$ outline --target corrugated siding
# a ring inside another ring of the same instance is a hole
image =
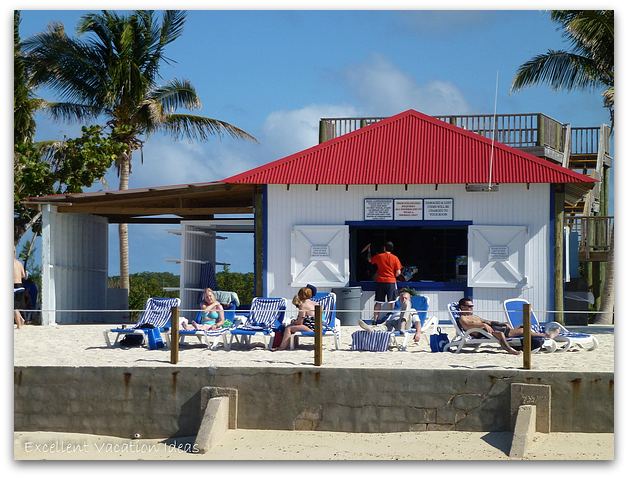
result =
[[[495,142],[493,151],[491,140],[410,109],[398,115],[289,156],[223,180],[227,183],[266,184],[445,184],[488,183],[492,157],[492,183],[568,183],[578,182],[593,183],[593,179],[514,148]]]
[[[51,216],[51,232],[50,241],[53,253],[51,263],[51,280],[55,283],[54,292],[54,301],[56,310],[90,310],[106,309],[108,265],[108,224],[105,218],[80,214],[61,214],[54,212]],[[57,312],[55,321],[60,324],[92,322],[99,320],[99,313]]]
[[[293,225],[343,224],[347,221],[363,221],[363,202],[365,198],[454,198],[454,221],[471,221],[475,224],[492,225],[527,225],[529,239],[526,249],[526,271],[529,281],[525,289],[474,288],[474,299],[479,310],[492,311],[485,314],[489,319],[504,320],[500,301],[517,296],[530,300],[536,310],[541,311],[547,308],[550,266],[548,243],[550,235],[549,224],[550,185],[531,185],[529,190],[523,185],[502,185],[496,193],[468,193],[460,185],[440,185],[437,191],[433,186],[409,185],[407,192],[403,187],[389,186],[379,186],[376,192],[374,186],[350,186],[347,192],[344,186],[320,186],[317,192],[315,186],[305,185],[291,185],[288,191],[285,186],[268,186],[267,265],[266,283],[268,295],[292,298],[297,289],[290,287],[290,235]],[[368,311],[372,310],[371,292],[363,298],[364,306]],[[438,303],[439,309],[446,310],[446,303]],[[437,304],[437,299],[431,297],[431,304]]]

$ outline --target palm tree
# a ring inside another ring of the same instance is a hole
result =
[[[557,50],[550,50],[546,53],[538,55],[519,67],[512,84],[512,91],[516,91],[524,87],[547,82],[554,90],[564,90],[598,88],[605,88],[602,94],[605,107],[609,109],[611,125],[614,121],[614,12],[610,10],[597,11],[593,10],[557,10],[551,12],[551,19],[559,24],[564,36],[571,44],[571,51]]]
[[[513,80],[512,90],[516,91],[524,87],[540,83],[548,83],[553,89],[562,90],[604,88],[602,94],[604,106],[609,110],[611,129],[614,125],[614,12],[610,10],[594,11],[559,10],[551,12],[551,19],[559,24],[565,36],[571,43],[572,51],[552,50],[537,56],[520,66]],[[597,314],[593,322],[611,324],[613,320],[614,292],[613,236],[611,231],[611,247],[607,264],[605,278],[606,283],[601,302],[601,309],[605,312],[603,315]]]
[[[91,34],[86,41],[68,37],[61,24],[52,24],[47,31],[23,42],[35,83],[48,86],[58,92],[63,102],[52,105],[49,110],[53,118],[80,121],[88,118],[105,117],[113,138],[126,144],[128,149],[117,157],[116,165],[120,180],[119,190],[127,190],[133,152],[141,148],[144,138],[157,131],[164,131],[177,138],[207,140],[210,136],[227,134],[235,138],[256,140],[248,133],[224,121],[197,115],[176,113],[180,107],[190,110],[200,108],[201,104],[193,85],[187,80],[172,80],[164,85],[158,85],[159,67],[170,60],[165,56],[165,47],[182,35],[186,14],[180,11],[164,11],[160,25],[154,11],[139,10],[127,15],[120,15],[111,11],[83,15],[77,29],[78,35]],[[128,230],[126,224],[119,224],[120,248],[120,287],[128,289]]]

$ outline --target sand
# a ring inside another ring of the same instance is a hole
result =
[[[14,458],[22,460],[260,460],[507,460],[513,434],[506,432],[426,432],[371,434],[327,432],[270,430],[230,430],[209,456],[191,453],[191,442],[178,442],[179,448],[162,440],[130,440],[122,438],[52,432],[14,432]],[[170,350],[149,350],[144,347],[127,349],[107,347],[102,332],[112,327],[103,325],[62,325],[50,327],[28,326],[14,332],[14,366],[77,366],[170,367]],[[332,338],[324,339],[323,367],[447,369],[522,369],[523,357],[510,355],[495,345],[479,350],[459,353],[430,353],[426,336],[417,344],[412,344],[406,352],[395,349],[380,353],[350,351],[351,335],[359,327],[343,326],[341,348],[335,351]],[[235,344],[231,350],[209,350],[194,338],[187,338],[187,345],[181,346],[178,367],[273,367],[314,366],[313,338],[302,340],[298,350],[273,352],[264,349],[260,341],[253,349]],[[537,433],[526,460],[612,460],[614,455],[614,434]],[[532,355],[532,369],[538,370],[614,372],[614,336],[612,327],[588,327],[585,331],[595,334],[600,344],[594,351],[579,350],[552,354],[542,353]],[[453,328],[443,326],[443,330],[452,336]]]
[[[112,326],[98,325],[61,325],[48,327],[27,326],[19,330],[14,329],[14,366],[109,366],[170,367],[170,350],[149,350],[145,347],[123,349],[118,346],[108,348],[102,333]],[[523,367],[523,357],[510,355],[500,349],[498,345],[483,346],[481,351],[464,351],[459,354],[430,352],[427,337],[423,336],[418,344],[411,344],[406,352],[393,348],[387,352],[358,352],[350,350],[351,335],[358,327],[342,326],[342,342],[339,350],[335,350],[332,337],[324,338],[323,367],[447,369],[473,368],[516,369]],[[178,367],[226,367],[269,366],[278,367],[313,366],[314,360],[313,338],[301,339],[299,350],[272,352],[264,349],[261,339],[255,347],[249,348],[235,344],[229,352],[221,347],[213,351],[200,344],[194,337],[190,337],[180,349]],[[612,327],[589,327],[586,331],[594,333],[600,344],[594,351],[575,350],[564,353],[541,353],[532,355],[532,369],[540,370],[614,372],[614,337]],[[454,330],[446,325],[443,330],[451,336]]]
[[[512,437],[509,432],[412,432],[383,434],[271,430],[229,430],[208,455],[195,453],[192,439],[164,440],[128,439],[81,434],[41,432],[15,432],[14,457],[20,460],[234,460],[379,460],[387,461],[404,460],[510,460],[509,453]],[[537,433],[525,460],[613,460],[614,434],[557,433],[545,434]]]

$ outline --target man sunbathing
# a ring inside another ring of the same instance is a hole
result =
[[[459,300],[460,315],[459,322],[462,329],[467,330],[475,328],[484,330],[497,339],[501,347],[510,354],[517,355],[521,353],[510,346],[505,338],[514,336],[514,330],[504,323],[495,321],[488,321],[473,314],[473,309],[474,305],[472,299],[466,297]],[[480,338],[483,336],[479,333],[472,333],[472,337]],[[521,334],[523,334],[523,328],[521,328]]]
[[[512,348],[505,338],[520,337],[524,335],[524,327],[513,328],[503,322],[493,321],[488,321],[472,314],[472,310],[474,306],[471,298],[465,297],[459,301],[460,315],[459,323],[464,330],[468,330],[472,328],[479,328],[486,331],[495,337],[503,348],[510,353],[518,355],[521,352]],[[546,333],[537,332],[531,329],[531,336],[547,338],[553,338],[560,332],[554,329]],[[481,334],[477,333],[471,333],[473,337],[481,338]]]

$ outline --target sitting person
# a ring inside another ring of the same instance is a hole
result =
[[[514,329],[505,323],[497,321],[488,321],[472,314],[472,310],[474,306],[471,298],[466,297],[459,300],[460,315],[459,324],[465,330],[476,328],[483,329],[495,337],[499,342],[503,349],[514,355],[520,354],[520,351],[513,349],[505,338],[520,337],[524,335],[523,325]],[[531,330],[531,336],[547,338],[554,338],[558,333],[554,330],[546,334]],[[481,334],[477,333],[471,333],[473,337],[481,338]]]
[[[459,325],[464,331],[475,328],[484,330],[497,339],[501,347],[509,353],[518,356],[521,352],[516,350],[508,344],[506,338],[509,337],[512,330],[507,324],[495,321],[488,321],[473,314],[472,310],[474,306],[472,299],[468,297],[463,297],[458,303],[460,311]],[[470,335],[476,338],[483,338],[482,334],[475,332]]]
[[[181,328],[187,330],[215,330],[225,326],[224,310],[221,304],[217,301],[213,291],[211,288],[207,288],[204,293],[202,301],[200,305],[201,311],[201,322],[200,324],[195,321],[188,323],[186,318],[181,320]]]
[[[310,331],[314,330],[315,324],[315,320],[314,316],[316,303],[312,300],[313,294],[313,287],[307,286],[301,288],[291,301],[298,309],[298,314],[296,319],[292,320],[290,325],[286,326],[283,332],[283,337],[280,345],[272,350],[285,350],[288,346],[292,333],[299,331]]]
[[[414,315],[415,318],[412,324],[416,331],[412,340],[416,343],[419,342],[421,334],[421,324],[415,309],[411,308],[411,293],[404,291],[399,294],[400,309],[394,311],[384,323],[387,331],[391,331],[395,330],[404,333],[410,327],[411,319]],[[361,319],[358,323],[361,328],[370,332],[375,331],[374,327],[367,324]]]

